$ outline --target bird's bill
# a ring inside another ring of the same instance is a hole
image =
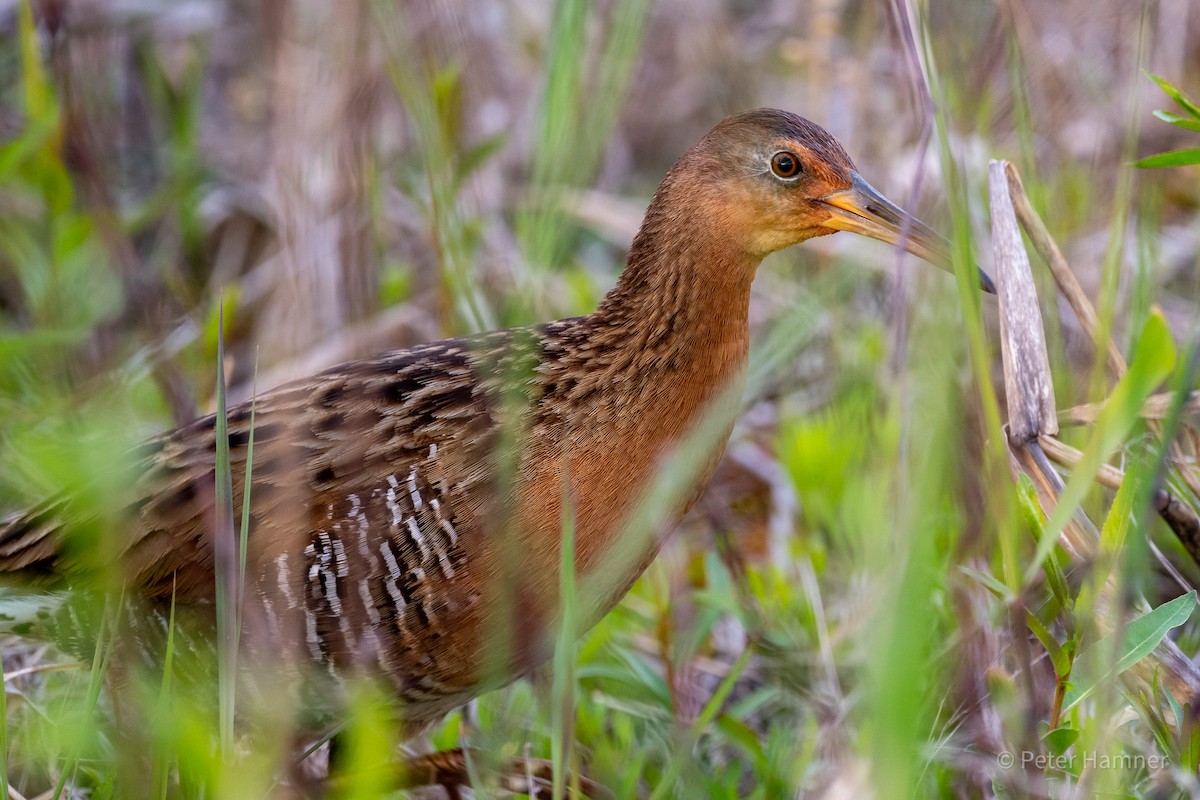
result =
[[[952,259],[947,241],[933,230],[895,205],[862,178],[857,172],[851,171],[851,188],[831,193],[820,199],[830,213],[829,219],[822,223],[824,227],[851,232],[879,240],[897,246],[901,245],[910,253],[949,272],[953,272]],[[983,290],[995,294],[995,288],[991,278],[983,271],[979,269],[979,279]]]

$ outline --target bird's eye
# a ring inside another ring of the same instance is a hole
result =
[[[774,154],[771,159],[771,166],[772,170],[776,176],[787,179],[796,177],[801,171],[801,163],[799,158],[796,154],[789,151],[781,151]]]

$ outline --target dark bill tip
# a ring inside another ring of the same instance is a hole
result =
[[[823,223],[825,227],[852,232],[901,247],[914,255],[949,272],[953,272],[952,260],[947,240],[919,220],[903,211],[870,185],[856,172],[851,172],[852,184],[850,188],[825,195],[820,201],[829,209],[829,219]],[[978,274],[982,290],[995,295],[994,281],[980,268]]]

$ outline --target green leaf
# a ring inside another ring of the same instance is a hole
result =
[[[1035,486],[1027,474],[1020,473],[1017,483],[1017,496],[1019,509],[1024,520],[1030,531],[1034,533],[1036,539],[1040,539],[1046,522],[1045,517],[1038,499]]]
[[[507,130],[486,138],[481,142],[463,153],[457,160],[454,181],[455,188],[459,188],[463,182],[504,146],[508,137]]]
[[[1158,110],[1153,111],[1154,116],[1161,120],[1185,129],[1200,132],[1200,122],[1173,112]]]
[[[1067,727],[1060,727],[1046,733],[1042,737],[1042,741],[1051,753],[1058,756],[1066,752],[1080,738],[1080,731]]]
[[[760,764],[766,762],[767,758],[761,739],[760,733],[754,730],[744,723],[728,715],[722,715],[717,721],[716,726],[724,735],[728,741],[740,747]]]
[[[1041,621],[1033,613],[1027,613],[1027,625],[1042,644],[1050,658],[1057,677],[1061,679],[1070,675],[1071,663],[1069,656]]]
[[[1133,166],[1140,168],[1159,168],[1200,164],[1200,149],[1186,149],[1161,153],[1143,158],[1134,162]]]
[[[244,596],[249,529],[251,522],[251,499],[252,491],[255,421],[256,417],[258,364],[256,355],[251,392],[249,428],[245,459],[245,471],[243,481],[243,496],[239,532],[239,551],[238,556],[239,564],[236,589],[237,605],[237,629],[241,631],[243,600]]]
[[[1125,640],[1117,666],[1117,672],[1123,672],[1148,655],[1162,642],[1170,631],[1187,621],[1197,604],[1197,592],[1192,591],[1160,606],[1129,624],[1126,631]],[[1103,646],[1105,640],[1101,640],[1096,646]]]
[[[1190,116],[1200,121],[1200,108],[1185,95],[1173,84],[1161,77],[1147,71],[1142,71],[1152,80],[1186,112]]]
[[[1101,680],[1121,674],[1153,651],[1166,637],[1170,631],[1187,621],[1197,604],[1197,592],[1192,591],[1162,605],[1128,624],[1126,628],[1123,642],[1116,665],[1102,676]],[[1069,692],[1064,703],[1064,713],[1095,691],[1100,681],[1096,681],[1085,687],[1078,687]],[[1112,651],[1112,635],[1109,635],[1090,647],[1084,654],[1084,658],[1097,656],[1103,658]]]

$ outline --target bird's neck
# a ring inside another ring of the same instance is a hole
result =
[[[688,381],[715,382],[744,367],[748,342],[748,310],[751,284],[760,258],[749,254],[711,222],[711,216],[687,211],[696,207],[670,202],[660,189],[631,248],[626,267],[615,287],[610,291],[591,318],[594,335],[637,355],[631,365],[650,379],[658,379],[656,366],[668,367]]]
[[[653,204],[632,247],[625,272],[588,322],[591,373],[603,376],[605,398],[595,406],[597,417],[578,420],[584,429],[576,432],[592,454],[612,449],[609,463],[624,463],[630,496],[622,499],[631,505],[639,487],[650,481],[661,460],[701,427],[712,441],[693,476],[698,486],[706,485],[732,428],[741,393],[748,350],[748,315],[750,288],[759,259],[739,251],[719,232],[661,212]],[[622,520],[614,517],[604,528],[616,530]],[[616,481],[610,476],[595,483],[612,487]],[[629,442],[637,442],[637,453],[623,452]],[[678,511],[681,515],[693,498],[684,498]],[[606,507],[622,506],[606,495]],[[603,470],[604,458],[594,462]]]
[[[653,531],[632,553],[613,551],[648,486],[653,486],[666,460],[696,431],[704,427],[708,442],[688,465],[696,491],[677,499],[668,513],[668,524],[682,515],[711,476],[734,421],[747,358],[749,289],[757,262],[737,252],[723,238],[660,210],[661,189],[632,247],[625,272],[594,314],[548,329],[549,350],[556,354],[543,368],[543,408],[552,425],[534,426],[534,431],[554,431],[547,444],[530,449],[546,457],[532,460],[524,477],[521,512],[524,529],[538,532],[528,539],[529,558],[542,565],[528,574],[556,576],[560,553],[544,544],[558,542],[564,476],[569,479],[576,538],[576,564],[579,575],[604,574],[605,589],[584,612],[584,624],[591,624],[616,603],[657,552],[659,540]],[[556,608],[557,580],[538,587],[544,609]],[[613,558],[623,559],[613,573]]]

